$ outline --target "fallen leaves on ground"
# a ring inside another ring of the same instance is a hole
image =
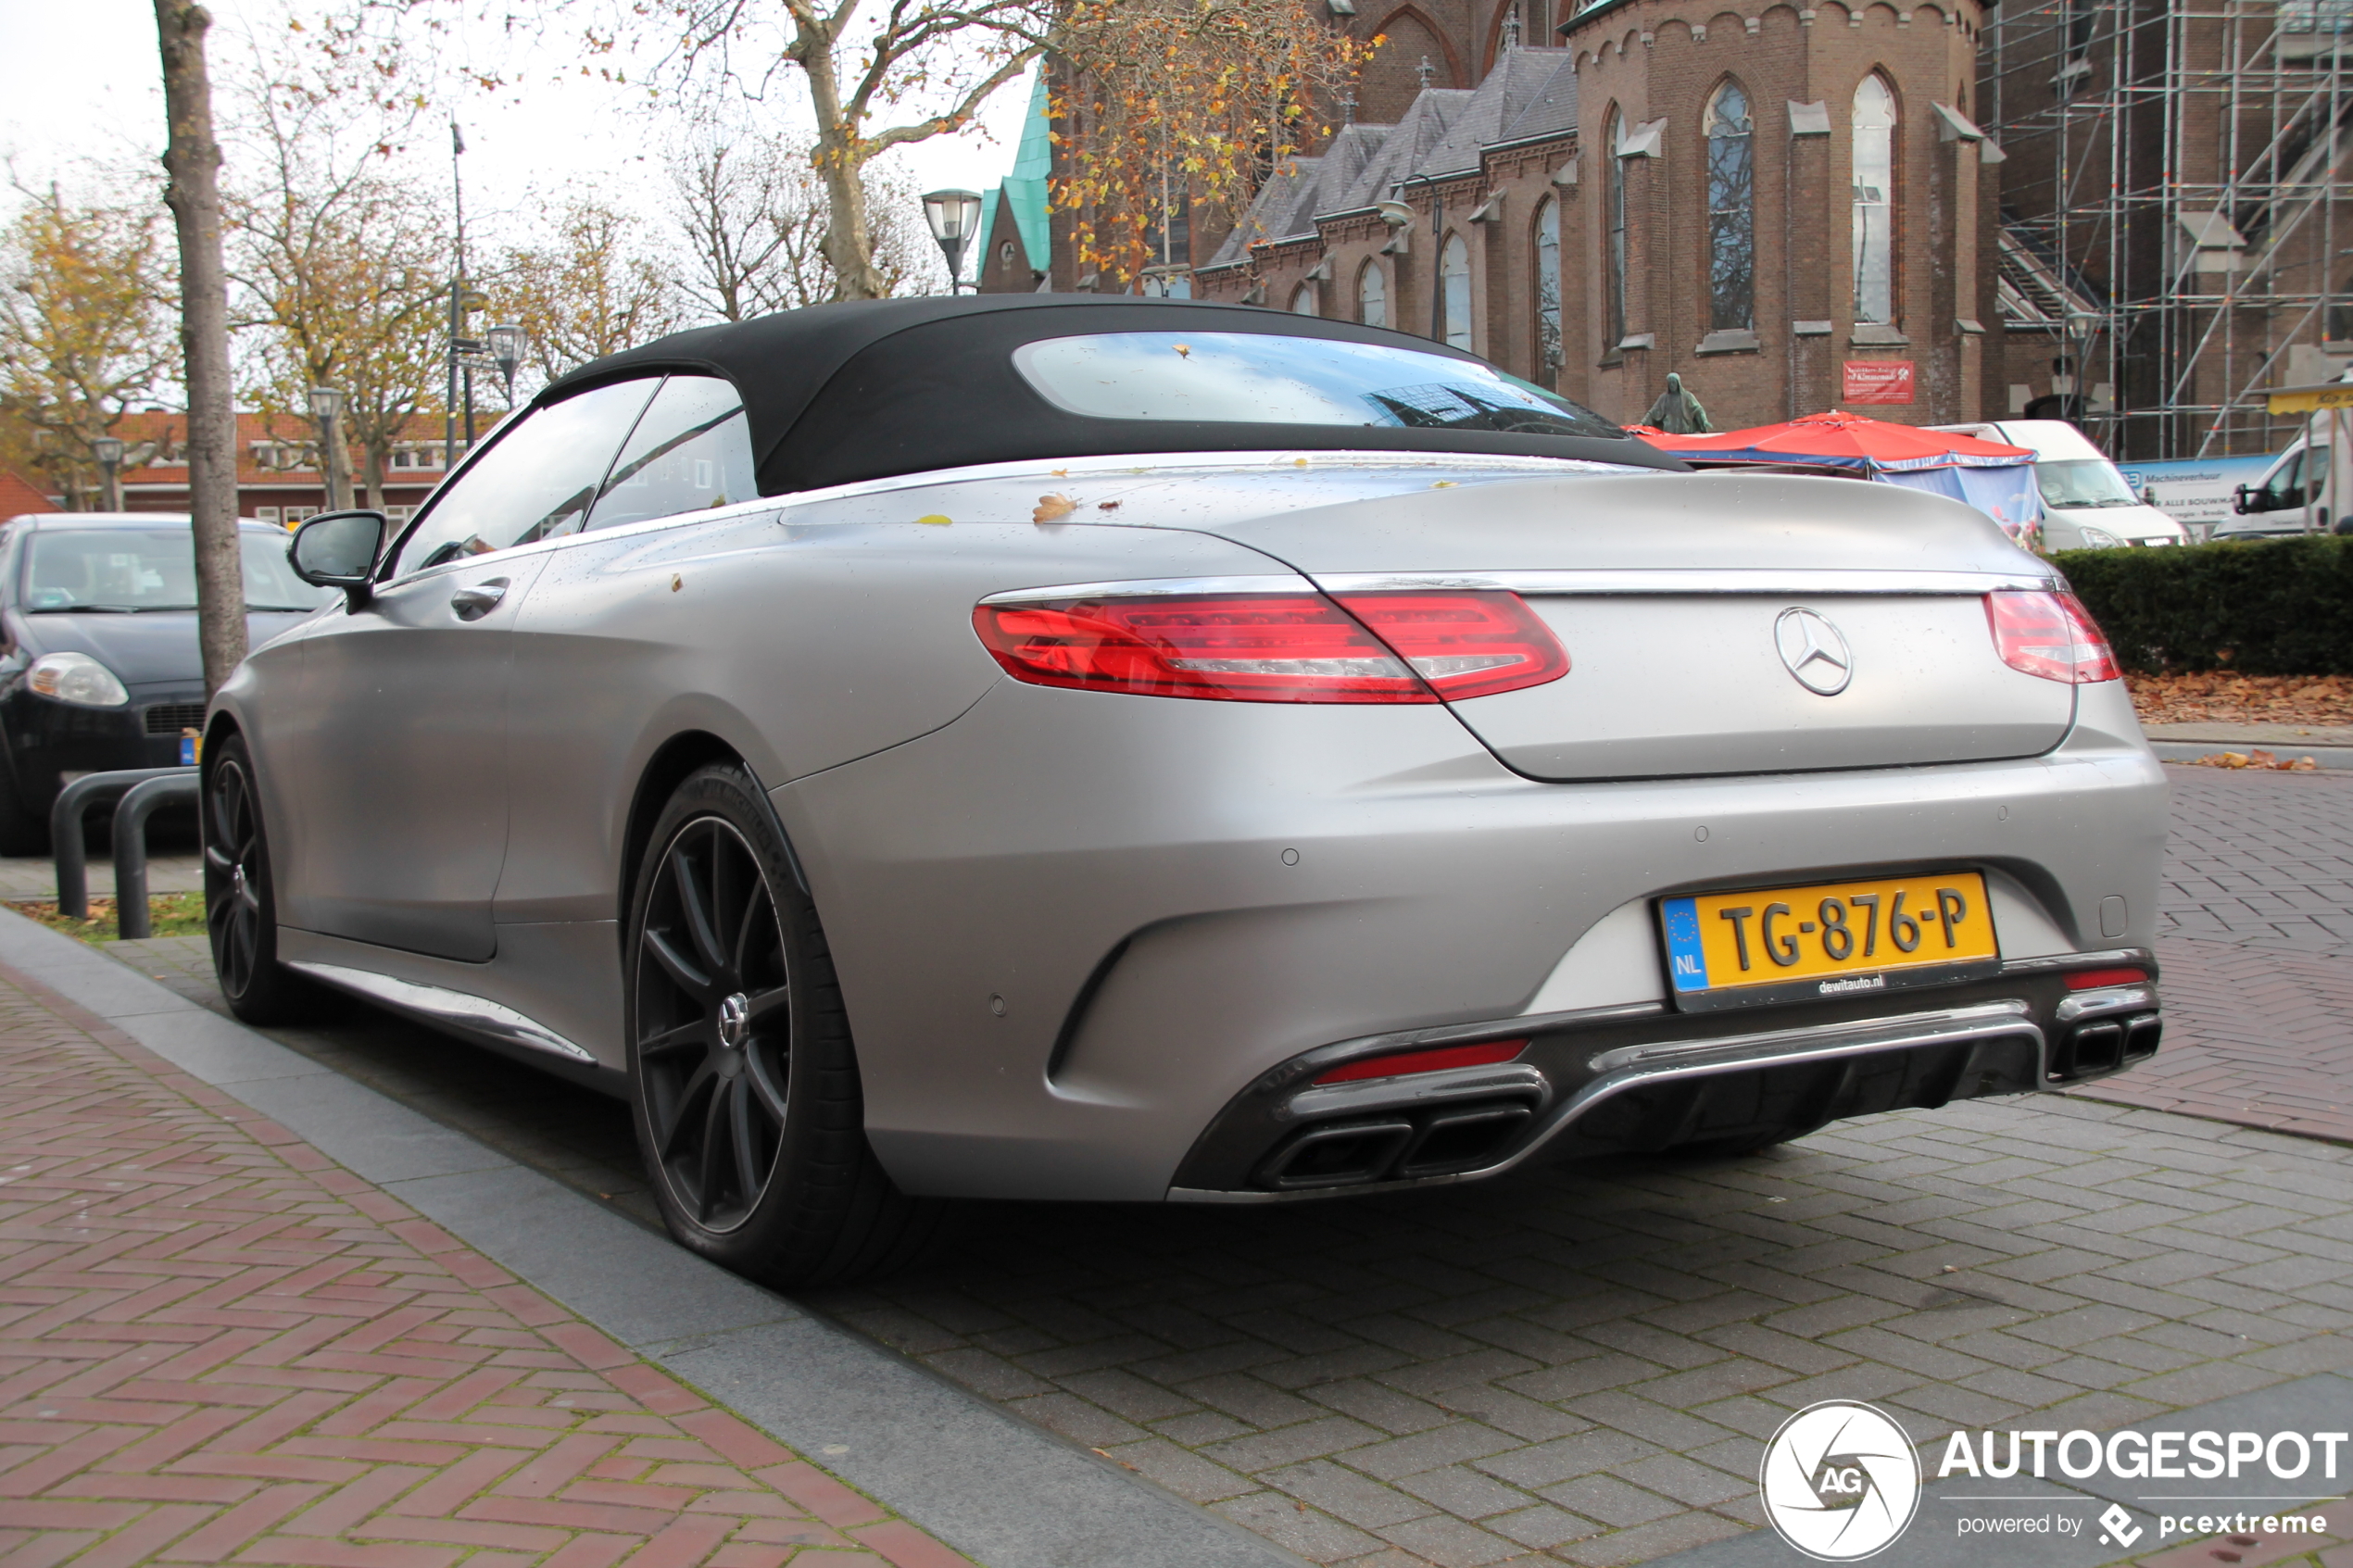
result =
[[[2319,771],[2315,758],[2305,756],[2292,760],[2280,758],[2268,751],[2258,748],[2246,753],[2228,751],[2205,756],[2193,759],[2193,765],[2232,769],[2246,769],[2282,771]]]
[[[118,940],[117,905],[112,897],[94,896],[88,898],[89,918],[79,920],[62,916],[55,900],[11,901],[10,908],[40,922],[90,943]],[[205,898],[201,892],[152,894],[149,902],[151,932],[155,937],[203,935],[207,932]]]
[[[2353,726],[2353,676],[2251,676],[2220,671],[2160,676],[2129,675],[2126,680],[2138,713],[2144,723],[2250,722],[2283,723],[2317,727]]]

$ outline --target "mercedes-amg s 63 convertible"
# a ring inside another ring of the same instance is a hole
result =
[[[1428,340],[1236,306],[1028,295],[847,304],[671,336],[565,376],[480,447],[404,528],[360,511],[312,519],[291,546],[296,572],[339,596],[254,653],[211,707],[204,752],[208,893],[220,984],[241,1016],[267,1021],[335,987],[626,1096],[669,1224],[700,1252],[778,1282],[841,1278],[901,1254],[946,1197],[1271,1204],[1488,1178],[1533,1161],[1673,1149],[1743,1152],[1855,1115],[2057,1087],[2121,1069],[2158,1046],[2153,934],[2166,791],[2100,633],[2050,568],[1963,505],[1878,484],[1780,476],[1697,475],[1568,401]]]

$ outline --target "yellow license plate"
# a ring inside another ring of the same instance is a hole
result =
[[[1951,872],[1665,898],[1658,909],[1673,995],[1683,1009],[1767,1001],[1831,998],[1961,978],[1998,963],[1998,946],[1982,874],[1975,872]]]

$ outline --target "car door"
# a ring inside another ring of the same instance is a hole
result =
[[[547,555],[515,547],[579,530],[618,449],[660,380],[652,378],[610,384],[531,411],[508,426],[439,492],[392,553],[371,601],[319,625],[304,641],[298,711],[279,735],[275,753],[290,773],[288,852],[282,856],[283,919],[299,928],[449,959],[483,962],[496,951],[491,906],[507,845],[509,795],[506,746],[514,615]]]
[[[690,610],[703,596],[683,595],[684,578],[669,559],[677,549],[639,535],[600,538],[602,532],[752,500],[758,496],[749,425],[735,387],[718,377],[673,373],[651,402],[608,474],[582,539],[557,552],[520,615],[511,678],[510,759],[519,803],[495,914],[500,926],[611,920],[618,847],[614,834],[636,786],[630,750],[653,706],[681,695],[662,684],[677,671],[682,633],[694,639]],[[774,523],[737,516],[739,536],[771,540]],[[692,548],[729,548],[705,533]],[[687,567],[699,591],[705,569]]]

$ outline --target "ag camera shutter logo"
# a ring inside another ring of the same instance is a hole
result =
[[[1894,1421],[1870,1405],[1831,1399],[1809,1406],[1786,1420],[1768,1443],[1758,1477],[1763,1508],[1775,1531],[1793,1548],[1817,1561],[1844,1562],[1871,1557],[1899,1537],[1911,1522],[1919,1501],[1920,1474],[1910,1440]]]

